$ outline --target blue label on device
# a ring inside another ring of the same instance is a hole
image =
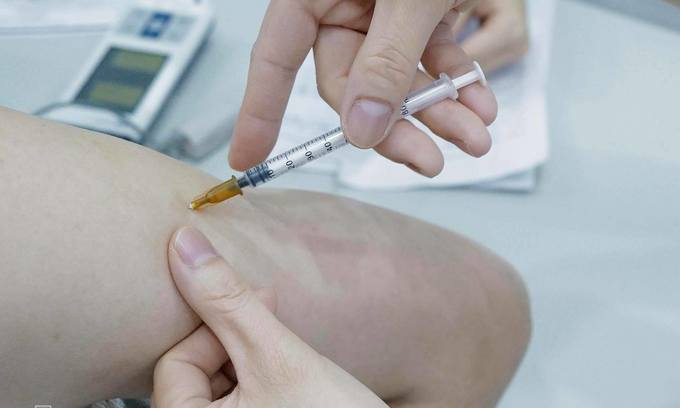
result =
[[[143,37],[156,38],[160,37],[163,32],[167,27],[172,17],[171,13],[156,12],[150,16],[145,25],[141,33]]]

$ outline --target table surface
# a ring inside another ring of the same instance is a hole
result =
[[[680,400],[674,393],[680,385],[680,272],[678,256],[680,247],[680,126],[677,119],[680,84],[680,31],[585,2],[559,0],[557,6],[548,87],[548,102],[551,157],[541,170],[538,187],[531,195],[439,189],[398,192],[355,191],[338,185],[331,177],[299,172],[271,183],[275,186],[316,190],[343,195],[395,210],[460,232],[496,251],[516,266],[526,281],[532,301],[534,333],[526,358],[500,405],[511,406],[679,406]],[[217,26],[205,48],[163,113],[153,133],[160,136],[212,104],[232,105],[240,100],[245,80],[250,45],[254,41],[265,6],[263,1],[238,3],[217,2]],[[0,37],[0,105],[29,112],[56,99],[99,39],[98,34]],[[198,165],[222,178],[229,175],[225,148]]]

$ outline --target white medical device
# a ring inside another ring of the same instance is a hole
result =
[[[107,35],[59,102],[41,110],[44,117],[124,138],[138,143],[142,143],[151,125],[209,33],[213,23],[213,14],[211,6],[206,0],[137,0],[132,2],[119,21]]]

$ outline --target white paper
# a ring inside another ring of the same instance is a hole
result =
[[[130,0],[0,0],[0,34],[10,35],[23,34],[45,34],[81,31],[104,31],[117,21],[120,12],[125,9]]]

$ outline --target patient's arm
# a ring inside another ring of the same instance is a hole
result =
[[[347,199],[305,192],[259,190],[195,214],[186,208],[188,199],[216,182],[214,178],[157,153],[115,139],[0,109],[0,356],[0,405],[80,405],[104,398],[148,395],[153,365],[160,355],[199,324],[175,289],[167,268],[166,245],[175,227],[191,223],[204,231],[230,263],[255,286],[275,286],[278,296],[278,316],[297,334],[393,404],[430,405],[491,405],[499,397],[523,353],[528,335],[528,313],[523,289],[511,267],[481,247],[440,228],[395,213]]]

